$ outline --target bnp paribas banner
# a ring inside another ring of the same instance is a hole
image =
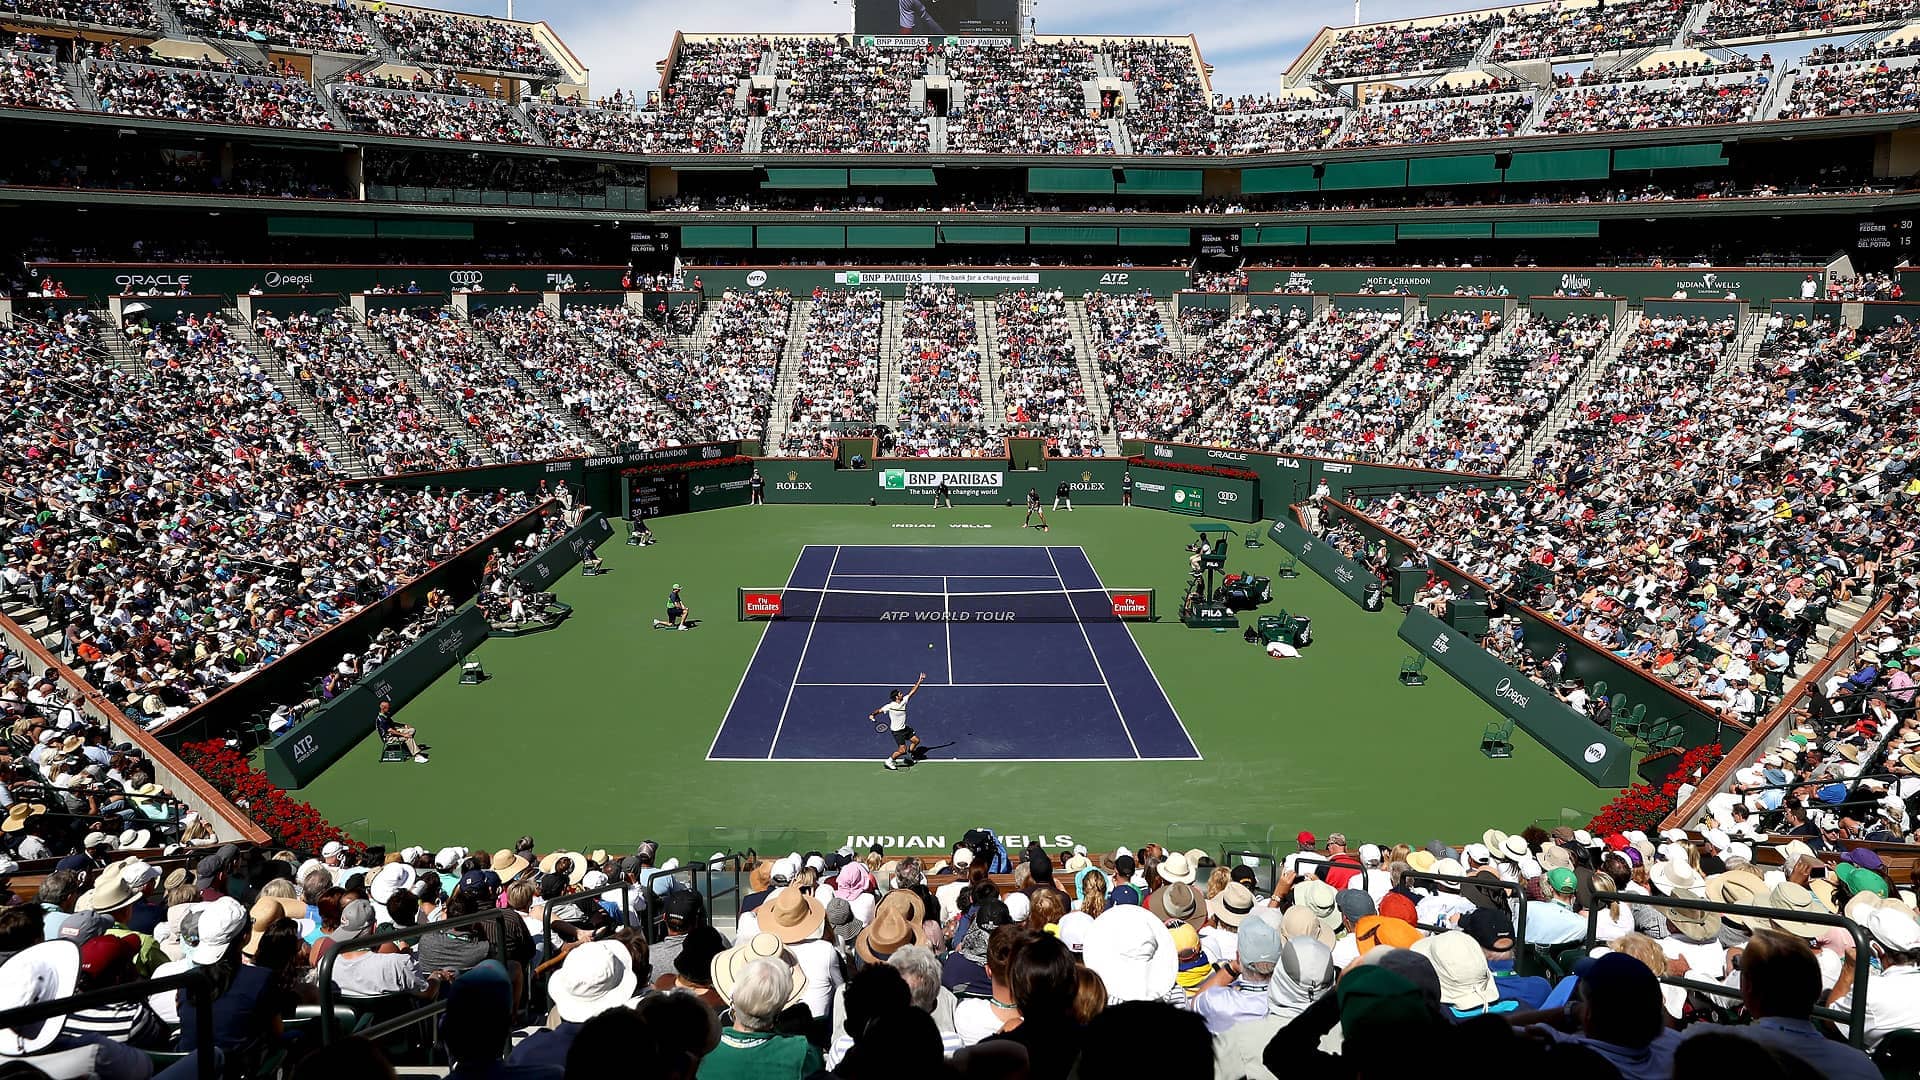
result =
[[[1579,714],[1520,671],[1493,657],[1468,637],[1441,622],[1420,606],[1412,607],[1398,632],[1401,638],[1490,705],[1575,770],[1599,787],[1622,788],[1630,781],[1630,752],[1623,740]]]
[[[932,495],[943,481],[950,492],[973,495],[998,494],[1006,483],[1006,473],[1002,470],[927,470],[904,468],[883,468],[876,471],[879,487],[891,491],[906,491],[913,494]]]

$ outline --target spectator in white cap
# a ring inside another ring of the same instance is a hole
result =
[[[65,1032],[66,1015],[0,1030],[0,1062],[19,1062],[35,1071],[22,1074],[52,1077],[97,1077],[103,1080],[140,1080],[152,1074],[152,1064],[144,1052],[98,1035]],[[25,1007],[72,996],[76,989],[81,963],[81,949],[69,941],[46,941],[24,949],[0,965],[0,1011]]]
[[[1864,924],[1878,968],[1866,982],[1864,1045],[1871,1052],[1890,1032],[1920,1028],[1920,947],[1920,923],[1901,905],[1883,903],[1873,907]],[[1863,961],[1852,947],[1846,949],[1840,977],[1826,997],[1828,1005],[1841,1010],[1851,1009],[1856,969]]]
[[[1168,928],[1146,909],[1137,905],[1123,905],[1108,909],[1093,922],[1081,958],[1105,982],[1111,1002],[1158,1000],[1183,1006],[1189,998],[1177,984],[1178,954]]]
[[[1442,1001],[1455,1019],[1484,1015],[1501,997],[1482,948],[1475,939],[1463,931],[1453,930],[1420,939],[1412,947],[1414,951],[1428,958],[1439,975]]]
[[[1281,951],[1282,944],[1278,928],[1263,918],[1242,920],[1236,938],[1236,956],[1216,969],[1199,987],[1190,1007],[1206,1021],[1209,1032],[1218,1035],[1242,1021],[1268,1015],[1268,991]]]
[[[403,862],[386,863],[373,874],[368,885],[368,895],[373,905],[376,923],[388,923],[392,921],[387,911],[386,905],[395,892],[411,890],[414,880],[414,870]]]
[[[1215,1033],[1216,1076],[1268,1080],[1274,1075],[1263,1063],[1265,1048],[1277,1032],[1332,990],[1339,969],[1333,965],[1329,948],[1311,936],[1298,936],[1283,941],[1267,990],[1264,1014],[1245,1018]]]
[[[564,1067],[568,1051],[581,1027],[596,1015],[631,1003],[640,983],[629,948],[619,942],[591,941],[573,947],[547,984],[560,1022],[553,1028],[536,1031],[514,1049],[507,1062],[511,1067]]]

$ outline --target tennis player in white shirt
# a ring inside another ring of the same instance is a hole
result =
[[[907,757],[911,763],[913,754],[919,749],[921,742],[917,734],[907,722],[908,704],[923,683],[926,675],[923,671],[911,688],[903,692],[897,689],[891,692],[889,702],[870,713],[870,719],[877,719],[884,713],[887,717],[889,731],[896,743],[896,748],[883,764],[890,770],[898,770],[901,757]]]

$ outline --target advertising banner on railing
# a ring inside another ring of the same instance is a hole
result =
[[[1134,505],[1241,522],[1258,521],[1259,488],[1257,481],[1192,471],[1162,470],[1144,465],[1131,469],[1134,484]]]
[[[1289,520],[1284,511],[1270,529],[1269,537],[1366,611],[1380,611],[1383,606],[1383,587],[1377,577],[1296,522]]]
[[[578,526],[513,572],[513,579],[531,589],[546,590],[570,569],[581,562],[587,551],[613,536],[612,527],[604,515],[596,512],[592,514]]]
[[[1799,297],[1802,282],[1809,273],[1825,277],[1821,267],[1610,267],[1606,268],[1574,267],[1495,270],[1427,268],[1332,269],[1317,267],[1249,271],[1251,293],[1321,293],[1400,292],[1414,296],[1475,294],[1520,297],[1565,295],[1622,297],[1636,301],[1652,297],[1702,299],[1736,298],[1752,303]]]
[[[261,752],[265,771],[274,784],[290,789],[305,786],[372,732],[379,702],[389,701],[397,711],[452,668],[487,637],[487,624],[476,608],[468,607],[399,653],[322,708],[311,713]]]
[[[1264,504],[1257,510],[1260,517],[1280,517],[1288,505],[1307,501],[1324,481],[1331,496],[1344,499],[1351,490],[1405,491],[1446,486],[1470,481],[1482,486],[1526,483],[1414,468],[1154,441],[1139,444],[1138,455],[1148,461],[1245,469],[1260,476],[1259,494]]]
[[[1493,657],[1471,639],[1443,623],[1417,605],[1409,611],[1398,632],[1400,638],[1429,659],[1595,785],[1608,788],[1624,788],[1631,780],[1629,747],[1619,738],[1575,711],[1523,673]]]

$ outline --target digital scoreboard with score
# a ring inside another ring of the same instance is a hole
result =
[[[1884,258],[1903,258],[1912,253],[1916,218],[1908,216],[1889,216],[1863,219],[1857,223],[1854,250],[1874,261]]]

